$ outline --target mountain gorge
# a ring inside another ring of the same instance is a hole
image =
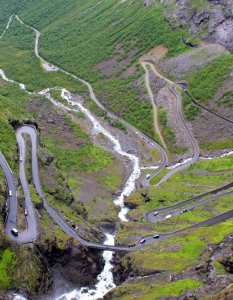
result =
[[[0,0],[0,150],[13,172],[17,196],[17,229],[23,234],[30,230],[25,211],[25,198],[19,177],[21,150],[16,140],[15,129],[26,124],[38,124],[37,154],[40,182],[47,201],[63,221],[84,241],[96,245],[103,244],[108,233],[115,237],[115,246],[125,246],[124,251],[115,251],[112,259],[115,288],[111,284],[101,296],[105,299],[231,299],[233,291],[232,284],[232,215],[207,225],[206,221],[214,220],[232,210],[233,93],[232,81],[233,71],[233,2],[229,0],[218,1],[128,0],[72,0],[68,1]],[[68,299],[69,291],[82,288],[82,298],[88,297],[88,288],[93,288],[104,266],[102,251],[86,245],[65,233],[44,207],[44,203],[33,182],[31,150],[32,144],[28,134],[23,133],[27,148],[24,165],[39,233],[38,238],[26,244],[17,243],[4,229],[9,211],[8,182],[0,168],[0,272],[0,299],[14,299],[14,293],[18,293],[29,299]],[[93,290],[90,300],[99,298],[98,293]],[[124,201],[120,206],[115,204],[121,196]],[[121,219],[122,206],[127,212]],[[133,189],[127,193],[126,185]]]

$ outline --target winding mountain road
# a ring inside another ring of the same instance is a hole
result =
[[[22,134],[29,134],[31,141],[31,157],[33,182],[38,193],[43,200],[44,207],[57,224],[63,229],[65,233],[77,240],[82,244],[89,247],[98,249],[118,251],[131,251],[139,248],[143,246],[154,242],[153,236],[146,236],[143,243],[138,242],[137,244],[131,247],[121,246],[110,246],[89,242],[82,238],[71,228],[68,225],[47,202],[41,187],[38,173],[37,154],[37,137],[36,128],[29,126],[23,126],[16,129],[16,134],[17,140],[20,150],[20,155],[22,158],[22,162],[20,162],[20,179],[25,195],[25,204],[28,209],[29,213],[26,217],[27,223],[27,229],[22,232],[20,231],[17,237],[12,235],[11,230],[13,227],[17,227],[17,204],[16,189],[12,173],[6,161],[0,152],[0,164],[5,174],[8,188],[12,193],[12,195],[8,201],[8,215],[5,226],[6,232],[10,237],[19,243],[27,243],[37,238],[38,232],[36,219],[25,174],[24,164],[26,148],[24,139]],[[180,95],[176,90],[177,85],[168,79],[159,74],[154,67],[155,66],[148,61],[143,65],[150,64],[153,71],[159,76],[168,82],[171,86],[170,88],[176,97],[178,103],[177,108],[177,113],[188,134],[189,138],[192,143],[194,151],[193,158],[187,163],[182,165],[166,174],[157,185],[167,180],[170,176],[191,164],[197,160],[199,156],[199,149],[197,144],[185,122],[182,112]],[[200,223],[172,233],[166,234],[162,234],[157,240],[162,240],[179,234],[189,229],[193,229],[207,225],[211,225],[227,219],[233,217],[233,210],[232,210],[221,215]],[[161,155],[161,160],[158,169],[151,174],[151,177],[155,176],[159,172],[167,165],[167,157],[166,153],[162,147],[149,137],[142,133],[138,133],[138,136],[143,139],[148,141],[150,145],[157,149]],[[88,88],[92,99],[101,109],[105,110],[104,106],[98,101],[90,84],[84,80],[60,68],[54,67],[53,69],[62,71],[85,84]],[[38,58],[43,60],[44,64],[50,65],[49,63],[39,56],[38,49],[39,31],[21,21],[18,16],[15,16],[19,22],[29,27],[36,32],[35,47],[35,54]],[[118,119],[126,126],[136,133],[137,129],[118,117],[107,111],[109,117]],[[146,186],[149,185],[149,180],[143,179],[142,183]],[[13,16],[11,16],[8,22],[6,29],[7,29]],[[5,30],[0,37],[2,37],[6,30]],[[150,88],[149,85],[147,85],[149,92]],[[157,122],[155,118],[155,126]]]
[[[57,213],[47,202],[41,187],[38,173],[37,154],[37,133],[35,128],[31,126],[26,125],[16,129],[17,140],[19,144],[20,152],[23,157],[22,165],[24,165],[25,153],[26,149],[25,144],[22,134],[29,134],[31,141],[31,154],[32,172],[33,180],[36,190],[43,200],[44,207],[57,224],[61,227],[66,234],[77,240],[83,245],[88,247],[102,250],[123,251],[132,251],[141,247],[155,242],[154,236],[146,236],[143,244],[139,241],[137,244],[130,247],[126,246],[113,246],[90,242],[80,237]],[[6,176],[8,187],[12,187],[12,196],[10,200],[10,209],[6,224],[6,233],[18,243],[27,243],[32,241],[29,235],[36,231],[36,220],[30,219],[28,225],[28,230],[25,232],[19,232],[18,237],[13,236],[11,232],[12,227],[16,227],[16,206],[17,208],[16,189],[14,192],[14,179],[11,171],[1,152],[0,155],[0,164]],[[233,216],[233,210],[211,219],[178,231],[167,234],[162,234],[157,240],[164,240],[170,237],[175,236],[187,230],[194,229],[207,225],[212,225],[225,220]],[[33,208],[29,201],[31,202],[31,198],[28,196],[27,205],[31,205],[31,207],[28,218],[30,214],[34,215],[33,211],[31,211]],[[24,167],[21,172],[25,173]],[[27,185],[26,178],[24,183]],[[25,174],[21,175],[25,177]]]

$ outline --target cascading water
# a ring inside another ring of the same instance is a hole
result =
[[[93,131],[96,133],[101,133],[105,135],[113,144],[113,148],[117,153],[130,159],[133,166],[133,170],[131,174],[126,182],[122,192],[114,201],[115,204],[120,206],[121,209],[118,215],[121,221],[127,221],[127,216],[128,208],[124,206],[124,197],[129,195],[135,188],[135,180],[139,177],[140,173],[139,160],[136,156],[129,154],[122,149],[120,144],[118,140],[107,130],[103,127],[99,121],[85,108],[81,104],[77,102],[71,101],[72,97],[69,91],[65,89],[61,89],[61,97],[66,100],[69,105],[78,108],[69,108],[61,103],[54,100],[51,96],[48,89],[47,89],[40,92],[40,94],[45,96],[48,99],[56,106],[62,108],[66,110],[80,111],[84,113],[89,119],[93,125]],[[104,251],[103,256],[105,263],[104,269],[98,277],[98,281],[94,289],[88,289],[85,287],[62,295],[55,298],[57,300],[64,299],[69,300],[74,298],[86,300],[87,299],[96,299],[102,296],[115,286],[111,269],[113,267],[111,263],[112,255],[112,251]],[[105,233],[106,237],[104,244],[110,245],[114,245],[114,239],[115,235],[109,233]]]
[[[126,182],[122,192],[114,201],[115,204],[120,206],[121,209],[118,215],[121,221],[127,221],[127,215],[128,209],[124,205],[124,197],[129,195],[135,188],[135,180],[139,177],[140,173],[139,160],[136,156],[129,154],[122,149],[120,144],[118,140],[107,130],[103,127],[97,119],[85,108],[79,103],[77,103],[71,100],[71,95],[69,91],[65,89],[61,89],[61,94],[62,98],[66,100],[69,105],[78,107],[79,109],[69,108],[62,104],[54,100],[49,93],[49,89],[45,89],[39,93],[39,94],[44,96],[52,102],[56,106],[70,111],[72,110],[77,111],[78,109],[84,113],[89,118],[93,125],[93,130],[97,133],[102,133],[112,142],[114,151],[121,155],[126,157],[131,160],[132,164],[133,170]],[[75,298],[84,300],[87,299],[93,300],[103,296],[105,294],[111,289],[115,286],[111,269],[113,267],[111,263],[112,255],[112,251],[104,251],[103,256],[105,263],[104,269],[98,277],[98,281],[94,289],[88,289],[84,287],[78,290],[74,290],[61,296],[62,295],[53,296],[52,300],[67,299],[67,300]],[[106,239],[104,244],[109,245],[114,245],[114,240],[115,234],[105,233]],[[0,74],[5,81],[12,82],[16,82],[8,78],[7,77],[2,69],[0,69]],[[16,300],[25,300],[27,299],[20,295],[15,295],[13,299]],[[26,88],[24,84],[19,84],[19,87],[27,92]]]

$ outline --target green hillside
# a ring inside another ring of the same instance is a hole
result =
[[[39,52],[41,56],[50,62],[88,81],[92,84],[100,100],[104,102],[105,106],[129,122],[150,135],[154,137],[152,110],[151,105],[137,86],[136,80],[144,73],[138,62],[139,57],[150,49],[160,44],[164,44],[169,50],[168,55],[173,56],[189,49],[182,41],[182,35],[188,33],[183,30],[172,30],[162,16],[162,7],[156,3],[144,9],[142,1],[135,1],[129,5],[128,1],[122,3],[115,0],[98,2],[94,1],[71,1],[67,2],[61,1],[26,1],[16,5],[15,11],[23,21],[41,31],[41,36],[39,42]],[[10,65],[3,64],[6,71],[13,70],[9,74],[15,79],[29,85],[29,89],[42,89],[45,85],[41,81],[48,81],[48,75],[43,73],[39,76],[40,69],[26,70],[25,63],[31,67],[40,65],[33,56],[31,51],[21,53],[21,63],[17,54],[10,53],[15,42],[11,43],[15,36],[20,36],[20,40],[24,40],[25,48],[20,50],[28,50],[29,35],[34,36],[33,32],[19,24],[18,30],[15,26],[15,20],[14,24],[3,38],[4,49],[1,45],[0,56]],[[94,68],[98,63],[106,61],[114,57],[118,66],[114,65],[115,70],[110,77]],[[13,11],[14,5],[3,2],[4,11],[9,10],[8,18]],[[31,86],[32,79],[26,76],[33,73],[38,86]],[[6,13],[1,13],[2,25],[7,22]],[[121,78],[122,72],[132,70],[125,78]],[[14,61],[8,57],[17,56]],[[15,71],[15,62],[19,65]],[[49,85],[55,85],[54,79]],[[32,49],[33,43],[29,45]],[[8,49],[6,48],[8,42]]]
[[[229,82],[224,85],[232,71],[232,54],[219,51],[215,56],[205,52],[206,58],[202,64],[195,66],[201,54],[179,61],[181,55],[189,54],[196,47],[190,47],[184,43],[183,38],[201,45],[201,40],[192,36],[186,27],[175,29],[170,27],[163,14],[162,1],[78,0],[0,0],[0,37],[12,15],[10,26],[0,40],[0,67],[14,83],[5,81],[0,76],[0,150],[9,162],[17,179],[18,171],[18,152],[14,131],[9,123],[10,119],[18,120],[29,119],[37,121],[40,127],[38,154],[41,183],[49,204],[84,238],[91,241],[102,242],[104,236],[101,228],[113,228],[118,221],[118,209],[111,201],[121,189],[129,173],[128,163],[113,153],[108,140],[102,133],[92,131],[92,126],[82,111],[71,111],[59,109],[37,92],[52,87],[51,95],[63,104],[67,104],[60,94],[61,88],[66,88],[76,96],[82,104],[98,116],[103,125],[114,127],[116,140],[122,133],[123,141],[132,138],[130,146],[125,151],[138,154],[141,166],[160,162],[159,153],[135,133],[128,133],[120,120],[113,120],[90,99],[88,87],[71,75],[72,74],[90,83],[98,99],[104,107],[148,135],[156,139],[153,111],[140,58],[157,46],[163,45],[164,55],[154,60],[155,69],[162,60],[160,72],[169,79],[187,84],[190,94],[204,105],[229,117],[233,92]],[[225,236],[232,233],[232,219],[212,227],[205,227],[162,242],[151,245],[116,258],[115,271],[120,277],[119,286],[107,295],[105,299],[158,299],[172,295],[178,297],[186,292],[203,286],[208,275],[207,265],[214,260],[218,275],[225,275],[226,270],[220,258],[213,257],[208,247],[215,249]],[[232,196],[228,195],[162,222],[150,223],[145,221],[145,215],[149,211],[172,205],[232,182],[233,178],[232,165],[233,157],[197,162],[188,168],[172,176],[160,186],[142,188],[138,179],[136,191],[124,200],[133,208],[129,213],[130,221],[121,223],[116,234],[116,244],[131,245],[138,242],[143,236],[166,233],[182,229],[231,210]],[[229,124],[227,129],[192,103],[190,98],[183,94],[183,109],[197,142],[205,155],[221,155],[220,150],[232,147],[232,131]],[[170,123],[171,117],[167,108],[177,101],[168,101],[171,93],[165,80],[157,77],[149,67],[151,91],[159,99],[158,123],[168,149],[169,165],[192,156],[192,145],[176,145],[177,134]],[[41,212],[43,218],[38,221],[41,232],[39,237],[41,244],[53,242],[59,252],[69,243],[69,239],[45,212],[41,199],[36,193],[31,181],[30,152],[27,148],[26,167],[34,206]],[[7,263],[11,262],[12,271],[17,268],[18,258],[9,252],[2,253],[0,242],[0,264],[4,273],[4,282],[0,280],[0,295],[10,288],[20,288],[21,281],[14,282],[13,271],[7,272]],[[40,31],[39,46],[39,55],[51,65],[59,67],[59,71],[46,71],[41,60],[35,54],[35,32],[30,26]],[[17,189],[20,199],[19,223],[22,229],[26,228],[23,212],[23,194],[19,183]],[[6,184],[2,171],[0,174],[0,208],[4,209]],[[216,138],[203,134],[208,131],[209,119],[212,127],[223,130]],[[165,169],[149,182],[155,185],[169,169]],[[33,295],[41,293],[35,280],[29,292]],[[20,89],[17,83],[24,83],[30,94]],[[169,71],[174,65],[180,73],[175,75]],[[137,279],[120,284],[131,276]],[[199,262],[205,266],[203,273],[198,266]],[[208,1],[201,1],[201,8],[205,7]],[[152,170],[142,170],[143,176]],[[14,15],[28,25],[21,24]],[[216,292],[223,287],[215,285]],[[198,1],[194,3],[198,11]],[[164,98],[159,94],[162,89]],[[233,263],[231,257],[227,263]],[[168,9],[175,9],[175,4]],[[0,219],[4,223],[3,214]]]

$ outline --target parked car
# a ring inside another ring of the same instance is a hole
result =
[[[25,216],[29,215],[28,214],[28,209],[26,207],[24,212]]]
[[[18,236],[18,230],[16,228],[12,228],[11,231],[12,234],[16,236]]]
[[[140,240],[140,242],[141,244],[145,242],[147,240],[145,239],[144,238]]]
[[[159,238],[159,235],[157,234],[152,237],[156,239]]]

